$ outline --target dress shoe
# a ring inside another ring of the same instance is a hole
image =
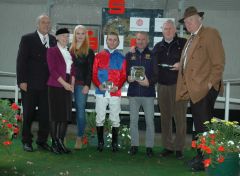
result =
[[[174,153],[172,150],[164,149],[163,150],[160,154],[159,156],[162,157],[166,157]]]
[[[51,147],[45,142],[43,143],[37,143],[37,146],[39,150],[42,150],[51,151]]]
[[[176,158],[180,160],[184,158],[184,156],[182,152],[183,151],[176,151]]]
[[[104,143],[100,142],[98,144],[97,150],[100,152],[102,152],[104,147]]]
[[[138,152],[138,146],[131,146],[130,151],[129,149],[128,153],[133,156],[134,155]]]
[[[203,162],[203,157],[197,156],[195,157],[191,160],[188,162],[188,166],[192,169],[191,170],[196,172],[200,171],[204,171],[205,170]]]
[[[148,158],[149,156],[149,158],[153,156],[153,152],[152,148],[146,148],[146,154]]]
[[[112,152],[116,152],[119,151],[118,146],[118,144],[113,144],[112,147]]]
[[[23,150],[27,152],[33,152],[33,149],[32,144],[26,143],[24,144],[23,145]]]

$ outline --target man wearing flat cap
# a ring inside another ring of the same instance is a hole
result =
[[[204,122],[209,120],[213,117],[214,105],[217,97],[219,93],[223,91],[223,86],[222,77],[224,69],[225,61],[225,55],[223,46],[221,38],[217,30],[213,28],[208,27],[204,27],[202,23],[202,18],[205,12],[198,12],[195,7],[188,7],[184,13],[184,17],[178,21],[181,23],[184,23],[186,28],[191,35],[186,44],[182,52],[178,77],[176,95],[176,100],[190,100],[192,115],[195,128],[197,134],[206,131],[206,126],[204,126]],[[203,156],[199,148],[197,156],[192,159],[189,163],[190,168],[195,171],[204,170],[203,162]]]

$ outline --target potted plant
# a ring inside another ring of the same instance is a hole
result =
[[[204,123],[208,130],[203,133],[198,135],[198,139],[196,141],[192,141],[192,147],[201,150],[204,154],[204,159],[203,164],[207,171],[208,175],[215,176],[238,176],[239,172],[240,172],[239,168],[240,168],[239,164],[240,146],[240,127],[236,121],[231,122],[229,121],[221,120],[216,118],[212,118],[210,122],[208,120]]]
[[[0,99],[0,147],[3,147],[8,148],[12,143],[12,139],[18,135],[20,129],[18,124],[22,119],[22,117],[18,114],[20,109],[18,105],[16,103],[12,103],[12,105],[8,100],[4,100]]]

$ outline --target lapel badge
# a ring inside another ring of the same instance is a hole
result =
[[[136,57],[134,53],[131,58],[131,60],[136,60]]]
[[[145,57],[147,59],[151,59],[151,58],[150,54],[146,54]]]

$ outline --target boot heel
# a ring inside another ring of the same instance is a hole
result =
[[[62,139],[59,139],[58,141],[58,145],[62,152],[62,153],[66,153],[67,154],[71,152],[72,151],[66,148]]]

